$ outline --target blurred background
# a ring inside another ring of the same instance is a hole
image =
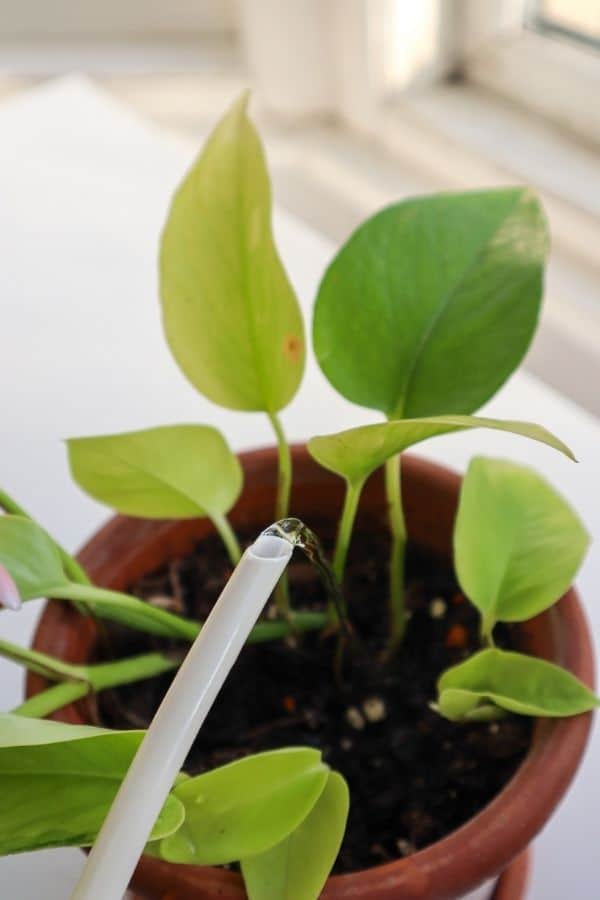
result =
[[[569,443],[582,461],[577,467],[544,448],[494,433],[445,437],[418,452],[460,469],[475,450],[535,463],[578,509],[596,541],[579,581],[599,648],[600,518],[600,249],[600,0],[0,0],[0,482],[71,550],[106,518],[107,511],[71,485],[61,438],[77,434],[111,433],[179,421],[206,421],[222,429],[235,449],[273,442],[266,417],[242,415],[212,406],[183,379],[165,346],[158,311],[156,257],[159,234],[172,191],[209,130],[243,88],[252,88],[252,114],[266,143],[277,206],[275,224],[280,250],[308,319],[318,280],[334,249],[363,218],[384,205],[415,193],[525,183],[541,193],[553,239],[542,322],[524,366],[486,410],[486,414],[539,421]],[[600,729],[561,812],[536,843],[532,899],[598,898],[596,811],[589,799],[600,795]],[[72,848],[0,859],[0,898],[63,900],[83,864],[80,852]],[[310,356],[303,389],[283,418],[292,440],[373,421],[376,417],[336,397]],[[17,615],[3,614],[2,636],[27,646],[42,605],[35,600]],[[12,709],[22,698],[22,671],[0,659],[0,709]]]
[[[266,140],[279,204],[336,242],[344,238],[360,219],[382,205],[410,193],[518,182],[530,183],[542,193],[554,240],[543,326],[526,364],[532,371],[594,413],[600,414],[599,370],[600,335],[600,0],[307,0],[18,0],[0,0],[0,105],[43,81],[78,72],[142,115],[180,135],[200,139],[237,92],[249,85],[253,90],[253,109]]]

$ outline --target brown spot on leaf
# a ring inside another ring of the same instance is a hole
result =
[[[287,335],[284,339],[283,349],[284,351],[284,355],[292,362],[296,362],[300,359],[302,346],[301,340],[296,335]]]

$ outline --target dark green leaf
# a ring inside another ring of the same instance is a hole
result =
[[[339,392],[357,404],[383,411],[390,418],[430,416],[447,413],[471,413],[491,397],[521,361],[536,327],[542,292],[543,265],[548,243],[545,221],[539,203],[530,191],[518,188],[419,197],[384,209],[358,228],[331,263],[320,286],[315,311],[313,335],[316,355],[325,375]]]

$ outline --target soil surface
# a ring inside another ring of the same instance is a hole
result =
[[[382,664],[381,654],[386,642],[387,546],[381,536],[357,535],[353,543],[344,592],[361,649],[345,652],[342,678],[335,677],[336,635],[305,634],[301,638],[248,646],[244,649],[187,760],[186,771],[196,774],[253,752],[291,745],[310,745],[322,750],[326,761],[345,775],[351,790],[351,808],[346,836],[334,871],[347,872],[405,857],[452,832],[489,802],[512,776],[530,746],[532,722],[514,715],[497,723],[460,725],[450,723],[431,710],[437,675],[478,648],[478,615],[462,595],[446,563],[411,548],[408,555],[408,600],[410,615],[404,643],[390,663]],[[132,586],[132,592],[153,602],[197,618],[206,617],[232,569],[218,540],[203,541],[192,556],[179,560]],[[98,719],[110,727],[142,727],[147,725],[170,682],[168,675],[99,695]],[[298,549],[289,568],[293,608],[323,609],[325,591]],[[153,648],[181,650],[168,642],[112,626],[105,636],[103,657],[119,657]],[[518,647],[518,631],[500,626],[495,634],[499,646]]]

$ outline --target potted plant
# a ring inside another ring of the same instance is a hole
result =
[[[473,416],[519,364],[535,330],[541,299],[547,239],[544,216],[532,192],[517,188],[416,198],[391,206],[365,222],[341,249],[323,277],[315,304],[313,342],[319,364],[332,385],[351,402],[383,412],[384,422],[310,439],[306,447],[289,447],[278,415],[299,389],[305,357],[304,324],[272,237],[270,188],[263,152],[242,96],[222,119],[174,197],[160,247],[161,294],[166,340],[185,375],[208,399],[231,409],[268,415],[278,446],[235,456],[214,427],[188,424],[68,441],[71,472],[82,489],[119,512],[73,560],[8,494],[0,493],[0,595],[9,606],[39,595],[49,599],[31,651],[0,642],[0,652],[30,669],[27,701],[0,721],[0,781],[8,799],[0,816],[0,852],[92,842],[142,734],[164,690],[247,542],[276,519],[283,530],[309,524],[331,557],[330,591],[307,561],[297,559],[254,631],[163,810],[132,884],[140,896],[279,900],[491,897],[497,875],[518,860],[497,896],[523,897],[523,853],[567,788],[583,752],[593,707],[592,656],[587,628],[571,583],[588,546],[586,530],[558,492],[532,470],[500,459],[474,458],[464,479],[403,452],[420,441],[457,430],[485,428],[512,432],[572,457],[568,447],[539,425]],[[239,863],[242,874],[214,865]]]

